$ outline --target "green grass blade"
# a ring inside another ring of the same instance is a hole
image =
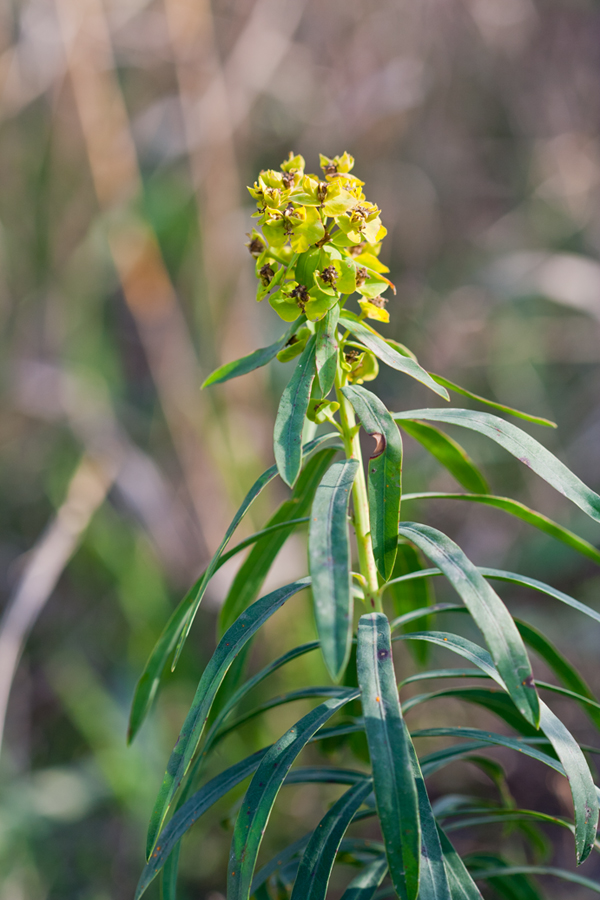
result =
[[[310,585],[310,579],[306,578],[280,588],[263,597],[245,611],[224,635],[204,671],[193,702],[180,733],[177,743],[171,755],[164,778],[150,821],[148,836],[148,856],[151,853],[174,796],[194,756],[216,694],[232,662],[253,634],[292,596]]]
[[[284,335],[268,347],[259,349],[244,357],[223,365],[213,372],[202,384],[203,388],[241,376],[265,365],[275,357],[278,352],[284,348],[290,339],[306,320],[304,316],[300,316],[290,327]]]
[[[557,427],[556,423],[550,420],[517,410],[513,408],[497,402],[488,399],[480,395],[474,393],[454,383],[445,377],[430,373],[431,377],[439,384],[445,387],[450,391],[472,399],[489,407],[513,416],[539,425],[553,428]]]
[[[338,359],[337,329],[340,312],[339,304],[335,304],[317,324],[316,329],[316,370],[322,396],[327,397],[334,385]]]
[[[373,788],[371,778],[364,778],[362,782],[353,785],[331,808],[322,819],[313,833],[301,860],[291,897],[291,900],[324,900],[337,853],[343,837],[355,814]]]
[[[553,867],[539,866],[511,866],[506,868],[502,867],[490,868],[482,871],[476,870],[472,873],[477,880],[487,880],[502,876],[522,874],[535,875],[545,875],[554,876],[563,880],[588,888],[596,893],[600,894],[600,882],[589,879],[566,870]]]
[[[293,763],[306,744],[330,717],[345,704],[359,695],[358,691],[348,690],[344,697],[328,700],[306,715],[282,736],[269,750],[263,759],[247,791],[235,825],[228,869],[227,900],[248,900],[255,866],[263,835],[276,797]]]
[[[521,635],[528,646],[532,648],[546,663],[565,686],[575,695],[575,699],[591,701],[595,706],[585,702],[581,703],[582,707],[596,727],[600,728],[600,707],[596,698],[586,682],[577,671],[546,637],[530,625],[517,620],[517,626]]]
[[[265,748],[229,768],[208,782],[191,798],[184,804],[162,832],[160,845],[155,848],[146,864],[139,881],[134,900],[139,899],[164,865],[175,847],[192,824],[223,796],[257,769],[268,748]]]
[[[350,655],[352,635],[353,601],[351,586],[351,577],[348,508],[352,486],[359,464],[357,460],[349,459],[333,464],[324,475],[316,491],[311,512],[309,531],[309,559],[316,624],[325,663],[333,679],[338,682],[343,675]]]
[[[377,568],[385,581],[391,577],[396,556],[398,540],[398,524],[400,511],[402,467],[402,440],[399,430],[383,403],[375,395],[361,387],[344,387],[342,391],[355,410],[365,431],[378,439],[377,453],[370,458],[368,466],[368,494],[372,544]],[[383,441],[383,450],[378,446]]]
[[[277,555],[292,532],[290,530],[270,532],[257,542],[237,573],[227,594],[219,615],[219,635],[229,628],[242,611],[255,601]],[[267,529],[308,515],[317,487],[336,452],[336,448],[325,448],[316,453],[305,465],[293,489],[291,497],[283,503],[267,523]]]
[[[483,635],[496,665],[516,706],[524,717],[537,728],[539,720],[539,699],[535,688],[531,667],[523,641],[511,616],[503,602],[476,568],[454,542],[437,530],[428,526],[412,523],[401,523],[399,533],[417,545],[441,570],[460,596]]]
[[[480,892],[466,868],[461,858],[442,829],[437,826],[445,866],[451,893],[452,900],[483,900]]]
[[[435,607],[435,595],[431,579],[410,579],[405,582],[400,582],[393,584],[394,580],[406,574],[424,569],[425,564],[421,554],[414,546],[401,538],[398,543],[395,563],[388,589],[396,622],[400,617],[407,616],[406,623],[414,622],[413,628],[423,631],[432,629],[434,616],[427,613],[427,607]],[[429,644],[417,642],[409,645],[418,663],[422,665],[426,664],[428,658]],[[414,615],[415,610],[420,610],[423,614],[418,617]]]
[[[424,492],[403,495],[404,501],[432,499],[438,499],[461,500],[485,505],[499,509],[524,521],[563,543],[597,563],[600,563],[600,551],[590,543],[546,516],[535,511],[520,502],[509,498],[486,494],[464,494],[456,493]]]
[[[351,881],[340,900],[372,900],[373,896],[383,880],[388,870],[387,860],[384,856],[379,859],[374,860],[371,864],[366,866],[362,872]]]
[[[486,494],[490,491],[487,482],[475,464],[463,448],[455,441],[433,426],[420,422],[412,421],[408,422],[404,421],[401,426],[404,431],[415,439],[447,469],[460,484],[468,490],[478,494]]]
[[[349,331],[369,349],[382,361],[392,368],[410,376],[426,386],[444,399],[449,400],[449,395],[445,388],[441,386],[412,358],[402,355],[386,342],[384,338],[372,328],[359,320],[357,316],[346,310],[343,310],[340,319],[340,324]]]
[[[386,848],[386,854],[393,884],[401,900],[416,900],[419,889],[419,865],[421,842],[417,788],[412,771],[410,748],[402,717],[393,664],[389,622],[382,613],[372,613],[361,617],[358,630],[357,667],[367,738],[371,760],[377,809]]]
[[[313,381],[315,376],[315,336],[313,335],[308,341],[300,357],[290,381],[284,390],[280,402],[274,428],[274,454],[279,473],[284,482],[292,487],[296,480],[300,471],[302,462],[302,433]]]
[[[534,471],[558,491],[568,498],[592,518],[600,522],[600,496],[590,489],[553,454],[520,428],[491,414],[458,409],[423,409],[393,414],[395,421],[408,419],[434,421],[461,426],[482,434],[493,440]]]

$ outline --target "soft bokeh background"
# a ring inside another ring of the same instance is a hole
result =
[[[596,490],[600,489],[600,52],[600,7],[590,0],[158,0],[7,0],[0,8],[0,283],[2,420],[0,450],[1,583],[5,613],[0,659],[1,718],[14,665],[26,641],[10,693],[0,765],[0,900],[124,900],[131,897],[142,864],[143,832],[166,759],[213,643],[215,614],[234,569],[226,568],[216,577],[184,655],[132,749],[125,746],[126,717],[136,679],[169,611],[201,570],[252,480],[272,461],[271,430],[279,393],[289,373],[279,364],[201,394],[200,381],[217,365],[266,344],[282,330],[275,313],[253,301],[253,270],[244,243],[252,207],[245,187],[261,167],[277,166],[292,148],[315,170],[319,153],[353,152],[369,198],[380,204],[389,234],[382,250],[398,288],[387,333],[409,344],[425,365],[481,393],[558,421],[558,432],[527,426]],[[599,607],[600,578],[593,564],[497,512],[438,504],[412,511],[451,533],[478,564],[521,568]],[[543,483],[485,442],[457,435],[481,462],[492,482],[599,543],[598,528]],[[542,627],[600,690],[597,628],[548,601],[501,589],[511,607]],[[220,898],[232,803],[195,828],[182,857],[182,898]],[[568,815],[570,807],[565,781],[505,756],[518,801]],[[327,798],[306,787],[279,804],[264,857],[308,829]],[[452,489],[453,482],[407,440],[406,488]],[[300,600],[272,623],[257,652],[267,658],[283,640],[311,633],[298,619],[309,608]],[[377,387],[392,409],[438,403],[425,390],[383,371]],[[493,791],[482,775],[456,764],[431,789]],[[284,551],[271,580],[282,582],[306,567],[300,535]],[[273,739],[288,720],[280,712],[245,732],[248,747]],[[472,722],[463,707],[447,702],[428,709],[427,721]],[[555,705],[582,741],[599,742],[585,720],[561,701]],[[244,534],[259,526],[285,493],[277,487],[253,512]],[[296,677],[321,679],[318,661],[281,676],[274,693]],[[554,830],[557,863],[572,867],[572,841]],[[461,849],[496,847],[499,832],[491,830]],[[224,747],[220,763],[238,758],[245,748],[234,741]],[[565,897],[565,889],[546,882],[548,896]],[[568,887],[569,898],[590,894]]]

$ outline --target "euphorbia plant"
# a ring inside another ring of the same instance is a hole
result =
[[[547,584],[510,572],[476,567],[455,542],[431,524],[401,520],[402,431],[414,436],[469,493],[404,495],[406,500],[446,497],[501,508],[599,563],[600,553],[583,539],[518,502],[490,494],[482,474],[458,443],[436,427],[443,423],[479,432],[499,444],[600,523],[600,498],[527,432],[494,414],[444,406],[392,413],[364,384],[376,378],[380,362],[417,381],[447,402],[450,390],[541,426],[552,423],[485,400],[424,369],[408,348],[384,337],[369,322],[388,322],[384,293],[393,287],[378,256],[385,233],[378,208],[364,198],[363,184],[352,172],[354,160],[346,153],[332,159],[321,156],[322,176],[306,175],[302,157],[291,155],[278,171],[263,171],[250,191],[259,208],[248,245],[257,267],[258,293],[290,327],[277,342],[215,371],[205,386],[240,376],[274,359],[298,361],[279,404],[274,433],[275,464],[254,483],[206,570],[170,618],[139,682],[132,709],[130,735],[134,736],[150,706],[170,658],[174,668],[210,579],[226,559],[253,544],[221,608],[219,643],[204,672],[169,763],[150,823],[146,862],[137,897],[162,869],[163,897],[174,898],[180,839],[191,825],[230,790],[250,779],[237,813],[225,882],[228,900],[324,898],[339,853],[360,869],[342,897],[349,900],[396,896],[402,900],[467,900],[481,896],[478,884],[489,884],[505,898],[541,897],[530,875],[544,871],[599,889],[596,883],[569,872],[511,863],[501,852],[460,858],[447,835],[457,829],[516,821],[533,841],[536,821],[570,828],[574,835],[576,861],[581,864],[595,847],[599,797],[582,748],[541,697],[551,690],[578,703],[598,727],[600,707],[578,672],[539,631],[512,616],[490,582],[510,582],[541,592],[550,604],[562,602],[599,623],[600,614]],[[308,782],[345,785],[343,793],[312,830],[258,869],[258,852],[277,794],[284,785]],[[567,777],[573,800],[574,821],[516,807],[507,789],[501,765],[484,752],[494,745],[512,749]],[[207,781],[205,765],[222,737],[265,710],[301,698],[323,699],[270,746],[261,748]],[[250,676],[245,676],[245,654],[261,626],[300,591],[311,591],[318,640],[290,649]],[[503,720],[500,733],[459,726],[409,730],[404,715],[413,707],[443,695],[478,704]],[[244,701],[272,673],[306,653],[322,653],[331,683],[292,691],[254,708]],[[460,758],[479,766],[499,788],[496,802],[448,795],[430,803],[426,777]],[[261,587],[279,550],[293,531],[308,522],[308,575],[261,597]],[[254,498],[278,475],[293,492],[260,532],[225,550]],[[359,754],[354,768],[297,765],[302,750],[327,738],[349,741],[363,733],[369,754]],[[458,657],[459,668],[424,670],[422,666],[398,686],[392,650],[402,654],[409,645],[421,648],[416,661],[427,662],[423,648],[435,644]],[[433,578],[442,576],[453,586],[459,603],[436,603],[429,589]],[[535,681],[527,646],[541,656],[554,675],[556,684]],[[435,691],[398,699],[404,683],[436,679]],[[352,826],[366,818],[378,820],[381,839],[365,841]],[[420,737],[458,738],[433,753],[418,754]],[[434,631],[434,615],[451,612],[458,632]],[[478,644],[459,634],[466,613],[481,632]],[[374,437],[374,450],[364,470],[359,429]],[[465,675],[482,682],[465,686]],[[358,311],[348,309],[357,295]]]

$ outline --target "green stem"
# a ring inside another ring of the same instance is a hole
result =
[[[360,569],[365,581],[365,601],[370,608],[376,611],[382,611],[377,571],[371,541],[368,499],[359,434],[353,408],[341,391],[346,379],[338,367],[336,378],[336,391],[337,399],[340,404],[340,415],[341,431],[347,458],[358,459],[359,465],[353,486],[354,525],[356,536]]]

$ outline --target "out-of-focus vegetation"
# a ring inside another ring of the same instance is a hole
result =
[[[0,9],[0,214],[2,350],[1,545],[4,620],[0,640],[0,714],[12,680],[0,766],[0,899],[130,898],[142,863],[145,825],[168,755],[213,642],[216,613],[235,569],[224,567],[214,581],[179,666],[132,748],[125,747],[126,718],[136,678],[171,608],[203,567],[252,479],[272,461],[272,420],[287,371],[279,364],[201,394],[199,383],[218,363],[242,355],[281,332],[275,312],[253,300],[253,271],[244,243],[253,204],[244,187],[260,167],[278,165],[291,148],[313,161],[318,153],[354,152],[389,233],[384,249],[398,290],[388,334],[409,344],[426,367],[498,400],[556,420],[560,429],[537,435],[597,491],[600,487],[597,446],[600,433],[600,139],[598,131],[600,9],[590,0],[381,0],[377,4],[349,0],[167,0],[16,0]],[[594,564],[496,511],[439,503],[431,511],[478,565],[518,567],[599,608],[600,576]],[[598,635],[588,624],[541,599],[502,589],[514,614],[526,603],[529,621],[538,621],[599,691]],[[232,807],[224,805],[209,826],[200,823],[183,847],[183,896],[203,898],[221,890]],[[488,479],[599,544],[595,525],[489,445],[464,439],[485,460]],[[570,812],[564,782],[507,755],[513,793],[522,805]],[[271,834],[291,840],[314,822],[324,795],[307,787],[289,789]],[[454,482],[407,441],[411,490],[453,490]],[[381,372],[379,387],[391,409],[428,405],[424,390],[404,382],[400,391]],[[288,721],[280,710],[247,728],[248,743],[265,744],[299,716],[296,708]],[[486,796],[491,789],[478,773],[458,764],[447,771],[458,794],[469,780]],[[306,570],[300,537],[280,562],[286,580]],[[266,630],[273,647],[288,629],[300,630],[290,608]],[[468,723],[464,707],[446,700],[439,708],[440,722]],[[557,865],[571,866],[571,836],[554,835]],[[276,488],[246,527],[260,527],[280,494]],[[566,721],[583,744],[594,738],[583,717]],[[240,756],[234,742],[223,745],[223,762]],[[491,828],[473,849],[494,848]],[[323,676],[311,659],[304,681]],[[297,677],[292,669],[280,678],[281,691]],[[565,896],[548,881],[548,896]]]

